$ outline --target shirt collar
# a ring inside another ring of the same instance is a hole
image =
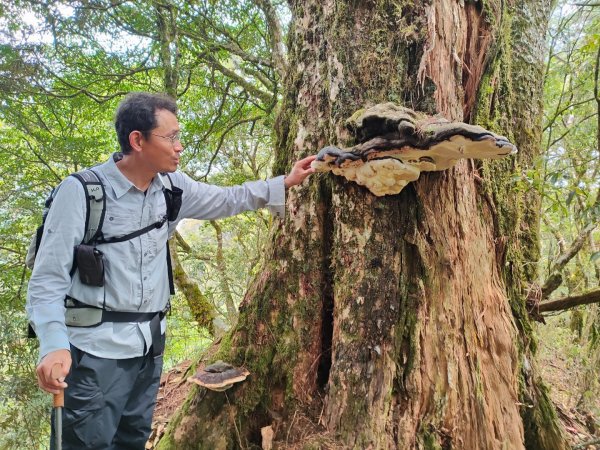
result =
[[[121,153],[114,153],[103,166],[103,171],[109,183],[113,189],[117,199],[122,197],[124,195],[131,189],[137,189],[133,183],[120,171],[116,164],[116,163],[123,158]],[[157,190],[162,190],[163,184],[159,177],[160,176],[155,176],[150,185],[147,191],[147,195],[151,194]]]
[[[160,174],[157,174],[153,179],[147,191],[147,195],[149,195],[153,193],[158,190],[162,190],[163,186],[164,186],[162,181],[160,179]]]

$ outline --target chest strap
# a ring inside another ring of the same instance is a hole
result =
[[[167,221],[167,217],[165,214],[160,220],[145,227],[134,232],[121,236],[116,237],[106,238],[102,235],[98,237],[95,241],[96,244],[100,244],[115,243],[127,241],[142,235],[154,229],[160,229]]]

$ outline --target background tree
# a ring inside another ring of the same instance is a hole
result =
[[[539,191],[542,199],[542,226],[541,230],[542,260],[540,300],[545,300],[537,306],[531,304],[533,312],[540,310],[550,327],[540,326],[541,341],[562,339],[552,334],[558,330],[571,328],[576,345],[564,343],[574,357],[573,365],[580,363],[587,367],[573,380],[577,386],[576,406],[584,415],[599,408],[595,401],[599,394],[598,374],[600,363],[597,338],[600,327],[598,303],[600,299],[600,234],[597,227],[600,222],[600,191],[598,182],[600,170],[600,143],[598,79],[600,48],[600,9],[583,2],[576,7],[560,1],[551,21],[548,35],[549,49],[545,77],[545,103],[543,153],[536,168],[527,174],[527,183]],[[556,315],[566,310],[568,314]]]

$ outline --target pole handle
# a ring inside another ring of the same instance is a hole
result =
[[[59,394],[53,394],[53,405],[56,409],[56,407],[64,407],[64,389],[61,389]],[[62,376],[62,363],[56,363],[52,368],[51,374],[52,378],[56,380]]]

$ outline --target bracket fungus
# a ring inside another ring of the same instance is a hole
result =
[[[211,390],[220,392],[231,388],[234,384],[245,380],[250,373],[244,368],[235,367],[228,363],[221,361],[217,361],[217,362],[198,370],[194,376],[188,378],[187,381],[204,387]]]
[[[517,148],[504,137],[497,135],[479,126],[458,122],[452,122],[440,116],[431,117],[391,103],[385,103],[363,110],[359,110],[346,122],[346,126],[360,144],[346,150],[333,146],[323,147],[311,165],[318,172],[330,171],[366,187],[377,196],[397,194],[410,182],[418,179],[422,171],[441,171],[454,166],[460,158],[487,159],[497,159],[516,153]]]

